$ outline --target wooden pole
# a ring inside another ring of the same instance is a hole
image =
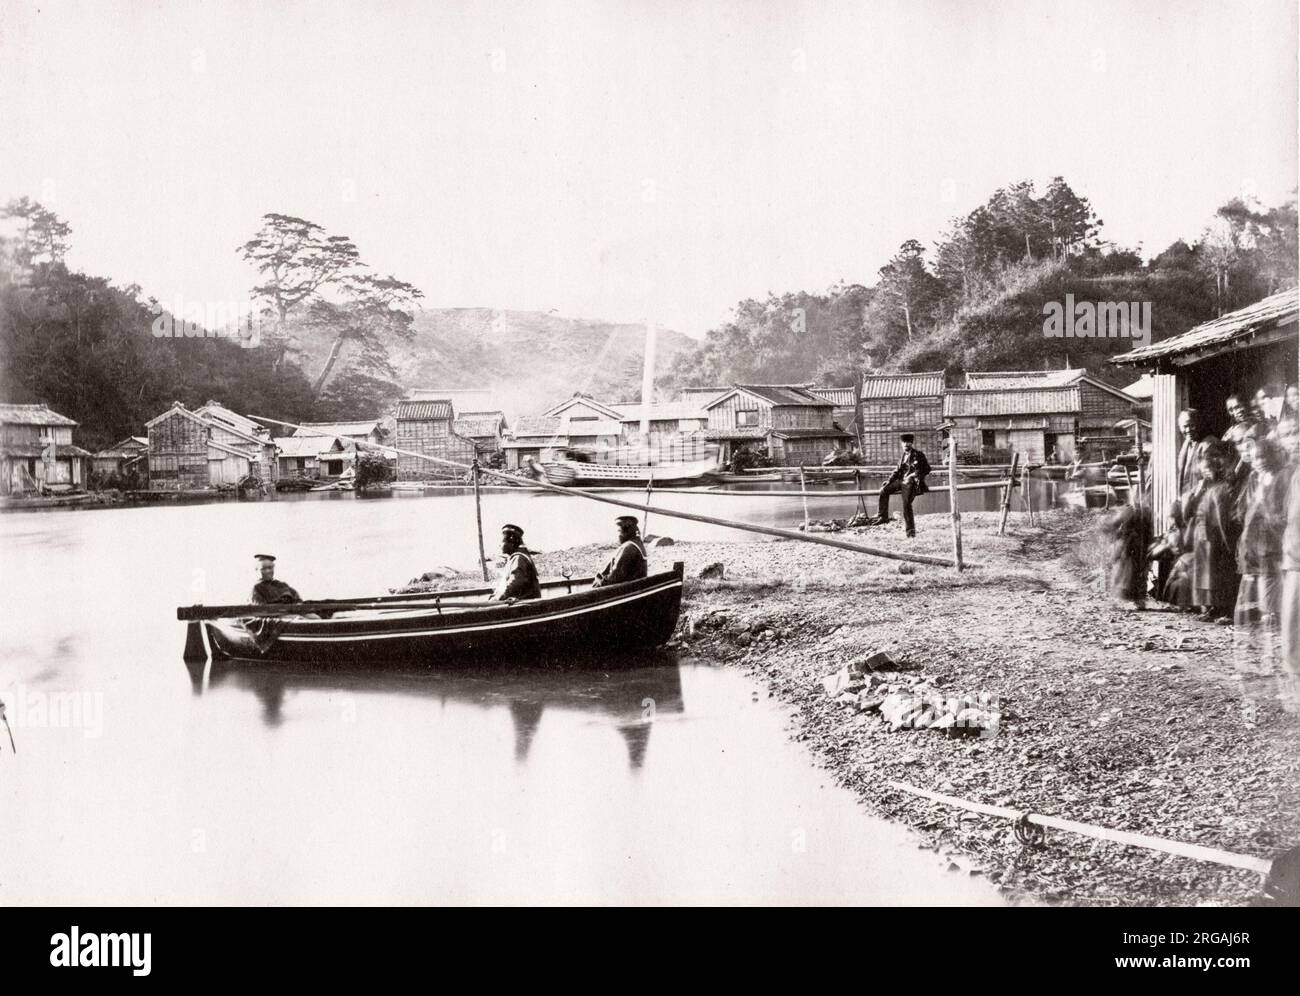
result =
[[[1138,492],[1137,500],[1130,499],[1136,507],[1140,507],[1144,504],[1145,472],[1143,464],[1143,449],[1140,424],[1135,417],[1134,424],[1135,443],[1137,458]]]
[[[570,497],[581,497],[589,500],[639,511],[652,511],[660,515],[745,531],[839,548],[897,561],[927,564],[944,567],[953,567],[955,563],[945,558],[885,550],[834,538],[828,535],[791,530],[664,508],[656,508],[582,489],[558,486],[545,481],[522,482],[515,476],[495,470],[485,469],[481,472],[487,476],[517,483],[529,483],[533,489],[548,491]],[[467,466],[457,462],[395,447],[388,447],[396,452],[442,465],[463,468]],[[251,416],[261,421],[301,428],[297,424],[261,417]],[[974,564],[966,564],[967,568],[979,566]]]
[[[998,534],[1004,535],[1010,507],[1012,491],[1015,485],[1019,456],[1018,451],[1013,451],[1009,476],[1003,498]]]
[[[489,580],[489,576],[485,551],[480,493],[480,466],[476,455],[472,465],[473,488],[474,492],[480,562],[482,577],[485,582]]]
[[[958,502],[958,496],[955,471],[957,456],[957,441],[955,432],[950,428],[949,437],[949,495],[951,510],[955,567],[960,572],[963,568],[963,562],[961,518]]]
[[[799,468],[800,480],[800,490],[802,495],[803,511],[803,528],[806,533],[810,523],[809,514],[806,479],[804,468],[801,464]]]
[[[653,488],[653,469],[650,469],[648,476],[646,491],[646,500],[647,510],[643,516],[642,528],[641,532],[643,537],[648,536],[648,521],[649,513],[648,509],[651,499]]]

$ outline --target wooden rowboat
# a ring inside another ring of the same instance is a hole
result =
[[[296,606],[259,606],[181,607],[177,618],[204,626],[214,658],[341,665],[416,662],[432,667],[450,667],[461,661],[493,657],[528,663],[553,654],[569,658],[593,651],[641,650],[661,645],[672,636],[678,621],[683,583],[683,564],[678,561],[672,570],[623,584],[571,592],[572,581],[546,582],[541,599],[506,603],[486,601],[487,589],[439,592],[414,598],[392,597],[356,604],[336,602],[302,603]],[[195,648],[187,641],[187,658]]]

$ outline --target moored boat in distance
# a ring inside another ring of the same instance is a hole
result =
[[[705,450],[705,455],[694,459],[657,461],[641,451],[625,449],[590,451],[568,448],[556,449],[540,462],[542,471],[548,483],[572,487],[603,486],[642,488],[649,484],[666,487],[671,486],[712,484],[721,467],[720,449],[711,443]]]
[[[683,564],[677,561],[671,570],[628,583],[574,591],[584,581],[575,579],[543,582],[543,598],[506,603],[486,600],[491,590],[483,588],[340,602],[306,602],[288,606],[180,607],[176,617],[204,627],[215,658],[339,665],[378,664],[407,660],[432,667],[454,667],[459,662],[490,657],[504,661],[537,662],[543,655],[565,660],[596,652],[638,651],[661,645],[671,637],[677,625],[683,586]]]

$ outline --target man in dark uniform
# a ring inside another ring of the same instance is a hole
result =
[[[902,495],[904,523],[907,537],[915,537],[915,523],[912,505],[915,497],[929,492],[924,478],[932,471],[924,454],[915,448],[913,434],[906,433],[899,436],[903,446],[903,453],[898,466],[880,491],[877,523],[889,523],[889,499],[892,494],[898,493]]]
[[[258,563],[260,579],[254,586],[250,598],[250,604],[298,603],[302,601],[301,595],[287,583],[274,579],[276,558],[272,555],[258,554],[254,558]]]
[[[618,534],[619,546],[604,568],[593,579],[593,587],[607,586],[645,578],[648,572],[646,552],[639,534],[638,520],[633,516],[618,516],[616,520]]]
[[[502,527],[501,551],[507,557],[501,574],[489,600],[510,601],[524,599],[541,599],[541,594],[538,573],[530,551],[523,544],[523,529],[515,524],[507,524]]]

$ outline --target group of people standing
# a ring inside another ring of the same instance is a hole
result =
[[[1159,595],[1165,601],[1212,620],[1232,620],[1238,667],[1245,671],[1273,674],[1279,663],[1290,672],[1300,673],[1300,412],[1295,384],[1283,390],[1265,386],[1252,396],[1233,394],[1225,403],[1232,422],[1221,438],[1205,431],[1199,411],[1187,409],[1179,415],[1180,444],[1176,465],[1178,496],[1170,511],[1168,532],[1149,551],[1162,565]]]

